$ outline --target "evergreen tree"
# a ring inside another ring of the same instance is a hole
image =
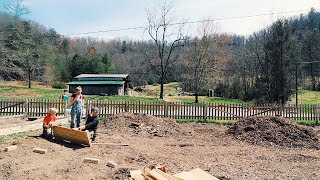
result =
[[[291,48],[288,43],[291,35],[290,32],[290,28],[288,22],[279,20],[271,26],[269,38],[266,44],[266,57],[265,61],[270,67],[269,71],[269,75],[270,79],[269,84],[270,89],[269,94],[269,99],[271,102],[275,102],[283,104],[285,103],[289,96],[289,91],[290,87],[288,87],[288,68],[290,64],[290,61],[288,57],[287,50]]]

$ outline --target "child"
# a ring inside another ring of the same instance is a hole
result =
[[[98,113],[99,115],[99,109],[95,107],[94,106],[91,110],[91,115],[88,115],[85,125],[78,128],[78,130],[82,130],[83,131],[88,130],[90,132],[90,136],[93,142],[95,141],[97,128],[99,123],[99,118]]]
[[[43,134],[42,136],[47,139],[52,139],[53,137],[51,130],[52,124],[53,123],[57,120],[56,113],[59,111],[55,108],[50,108],[48,113],[46,117],[44,118],[43,123]]]
[[[68,95],[67,92],[68,94],[67,90],[64,90],[64,94],[62,96],[63,101],[68,101],[69,99]]]

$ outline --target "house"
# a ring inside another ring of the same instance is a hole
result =
[[[123,95],[127,94],[128,89],[130,80],[129,79],[129,75],[127,74],[83,74],[76,76],[72,82],[67,83],[69,86],[69,92],[71,93],[75,93],[77,87],[81,85],[82,91],[82,93],[86,95]]]

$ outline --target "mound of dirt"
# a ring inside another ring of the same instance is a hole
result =
[[[180,129],[178,124],[173,119],[165,118],[160,118],[153,116],[145,114],[136,114],[130,113],[126,112],[128,113],[120,113],[110,117],[109,119],[105,121],[105,123],[106,127],[111,129],[112,132],[117,133],[131,133],[136,135],[151,136],[158,136],[160,137],[168,135],[176,135],[180,133]]]
[[[292,120],[280,117],[273,117],[268,116],[264,117],[251,117],[242,119],[230,127],[226,133],[231,134],[235,137],[248,143],[266,146],[271,145],[276,145],[286,147],[302,147],[316,149],[320,149],[320,141],[316,131],[311,128],[303,126],[298,124]]]

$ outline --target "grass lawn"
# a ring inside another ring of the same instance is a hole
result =
[[[304,90],[300,90],[298,96],[298,102],[302,104],[320,104],[320,91],[314,91]]]
[[[23,99],[27,98],[44,99],[59,99],[60,95],[60,94],[64,93],[62,89],[54,89],[50,87],[43,86],[36,82],[31,83],[31,88],[28,88],[28,84],[27,82],[17,81],[3,81],[1,82],[0,83],[0,98],[3,99],[8,99],[6,98],[13,99]]]
[[[231,104],[229,103],[236,104],[245,104],[245,102],[237,99],[230,99],[218,97],[209,97],[199,96],[198,101],[199,99],[199,103],[210,103]],[[171,102],[180,102],[193,103],[195,101],[195,97],[193,96],[166,96],[165,99],[166,101]]]
[[[164,85],[164,100],[159,99],[160,85],[147,85],[142,89],[146,90],[142,92],[133,92],[133,96],[87,96],[87,99],[92,100],[99,100],[120,101],[139,102],[137,101],[146,102],[161,102],[165,101],[172,102],[180,102],[193,103],[195,96],[177,96],[182,93],[175,89],[179,86],[179,82],[173,82]],[[28,82],[24,81],[0,81],[0,99],[23,99],[27,98],[42,99],[59,99],[60,95],[63,93],[63,89],[55,89],[42,85],[38,82],[32,80],[31,88],[28,88]],[[298,98],[300,103],[307,104],[320,104],[320,92],[316,91],[300,90]],[[246,102],[236,99],[229,99],[217,97],[207,97],[199,96],[199,103],[224,103],[243,104]],[[290,103],[295,103],[295,96],[293,95],[290,99]],[[150,94],[147,92],[154,92]],[[168,96],[169,94],[174,96]]]

